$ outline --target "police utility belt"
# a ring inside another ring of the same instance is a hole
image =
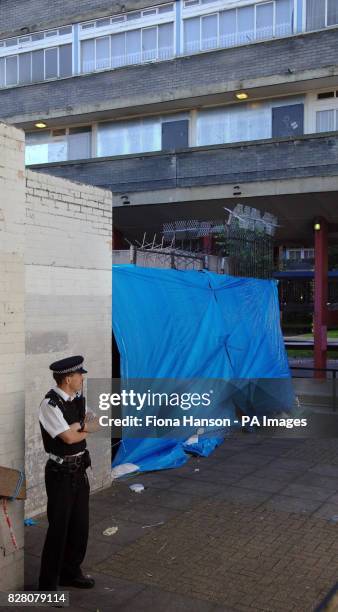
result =
[[[71,471],[74,471],[82,467],[85,469],[91,465],[90,455],[87,449],[76,455],[70,455],[62,457],[56,455],[52,453],[49,453],[49,459]]]

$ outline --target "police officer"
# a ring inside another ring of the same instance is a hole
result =
[[[86,439],[89,433],[98,429],[90,426],[96,416],[87,412],[84,398],[82,394],[83,376],[87,372],[83,367],[83,356],[73,356],[50,364],[56,384],[46,395],[39,408],[39,419],[44,447],[49,456],[45,469],[45,480],[47,496],[47,506],[48,528],[42,554],[39,581],[39,590],[57,590],[58,585],[82,588],[92,588],[95,583],[94,579],[82,573],[81,566],[86,553],[89,524],[89,484],[86,470],[91,464],[89,452],[86,448]]]

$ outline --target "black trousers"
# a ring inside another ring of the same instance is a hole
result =
[[[81,564],[86,554],[89,526],[89,483],[85,469],[82,465],[76,472],[71,472],[62,465],[58,465],[53,460],[48,460],[45,469],[45,480],[47,496],[47,514],[49,526],[47,532],[42,554],[39,581],[39,590],[56,590],[60,579],[71,579],[81,576]]]

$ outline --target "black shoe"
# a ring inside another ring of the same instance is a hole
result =
[[[62,579],[61,577],[59,585],[63,587],[68,586],[79,588],[88,589],[93,588],[95,585],[95,580],[89,576],[82,575],[82,576],[74,578],[68,579]]]

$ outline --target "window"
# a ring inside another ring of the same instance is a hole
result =
[[[327,110],[316,111],[316,132],[326,132],[338,130],[338,109],[331,109]]]
[[[20,50],[23,47],[27,47],[27,52],[31,51],[29,48],[32,42],[44,41],[53,38],[63,37],[67,36],[67,37],[71,43],[72,31],[72,25],[62,27],[57,30],[51,30],[43,32],[37,32],[30,35],[22,36],[18,38],[11,38],[0,42],[0,47],[4,47],[8,48],[13,47],[20,45]],[[63,39],[62,43],[67,42]]]
[[[56,78],[58,75],[58,48],[54,48],[50,49],[45,49],[45,79]]]
[[[35,51],[22,53],[4,58],[0,58],[0,87],[28,84],[45,80],[70,76],[72,75],[72,44],[68,44],[58,47],[47,48]]]
[[[184,50],[186,54],[218,47],[223,48],[250,43],[255,40],[271,39],[275,36],[283,36],[290,35],[293,30],[293,0],[272,0],[265,2],[223,11],[209,15],[184,19]]]
[[[250,6],[237,9],[237,44],[245,44],[254,40],[255,39],[254,30],[254,6]]]
[[[184,48],[186,53],[195,52],[199,51],[201,47],[200,40],[200,20],[199,16],[194,18],[188,19],[184,21]]]
[[[323,99],[334,98],[335,96],[335,92],[333,91],[329,92],[324,92],[317,94],[317,99]]]
[[[104,156],[121,155],[151,151],[161,150],[161,122],[159,118],[151,118],[132,121],[101,123],[98,127],[97,154],[99,157]]]
[[[82,55],[82,72],[91,72],[95,70],[95,40],[89,40],[87,41],[83,41],[81,45]]]
[[[67,77],[72,75],[72,47],[73,46],[70,44],[59,46],[59,77]]]
[[[161,25],[137,29],[104,37],[82,41],[81,46],[81,54],[82,72],[91,72],[95,70],[101,70],[105,68],[115,68],[130,64],[139,64],[139,63],[158,59],[162,60],[171,58],[174,54],[174,34],[173,23],[166,23]]]
[[[338,0],[306,0],[306,30],[312,30],[319,29],[331,26],[338,25]]]
[[[106,36],[98,39],[96,39],[96,69],[98,70],[108,68],[110,65],[110,37]]]
[[[110,19],[108,18],[105,18],[97,20],[96,25],[96,27],[102,27],[109,26],[110,24]]]
[[[152,28],[147,28],[142,31],[142,60],[145,61],[156,59],[157,53],[157,27],[150,27]]]
[[[197,123],[197,146],[201,146],[211,144],[218,144],[268,138],[271,138],[271,110],[269,107],[265,108],[261,105],[250,106],[245,104],[245,106],[202,111],[198,114]]]
[[[229,47],[237,45],[236,30],[236,9],[225,11],[220,13],[219,16],[220,26],[219,24],[220,32],[220,47]]]
[[[208,16],[202,17],[201,22],[201,45],[202,49],[211,49],[217,47],[218,37],[218,15],[210,15]]]
[[[302,257],[302,249],[300,248],[294,248],[292,249],[288,249],[287,252],[287,259],[294,261],[299,261]]]
[[[51,131],[43,132],[28,134],[26,134],[26,142],[25,159],[27,165],[52,162],[63,161],[67,159],[67,145],[65,133],[53,136]]]
[[[5,86],[5,60],[4,58],[0,58],[0,88]]]
[[[136,20],[134,19],[139,19],[141,16],[141,12],[133,12],[135,13],[131,13],[127,14],[127,21]]]
[[[44,80],[44,50],[40,50],[32,52],[32,82],[36,82]]]
[[[50,130],[40,132],[26,133],[26,146],[25,155],[26,165],[40,164],[79,159],[86,159],[91,157],[91,126],[84,126],[84,127]]]
[[[140,29],[134,30],[126,32],[126,64],[134,64],[141,63],[142,59],[141,54],[141,31]]]
[[[273,11],[274,9],[273,2],[269,2],[256,6],[256,38],[259,40],[273,38]]]
[[[18,56],[19,60],[19,78],[18,80],[19,84],[25,84],[30,83],[32,79],[31,74],[31,53],[23,53]]]
[[[290,115],[290,109],[296,108],[301,105],[302,98],[284,98],[286,99],[242,104],[220,108],[210,109],[198,111],[197,116],[197,124],[196,145],[199,146],[238,142],[265,139],[270,139],[273,134],[273,114],[275,110],[285,107],[286,113]]]
[[[111,60],[111,64],[113,68],[121,66],[125,64],[125,33],[117,34],[111,37],[111,52],[112,56]]]
[[[338,24],[338,1],[336,0],[327,0],[327,25],[330,26]]]
[[[158,15],[166,14],[174,12],[174,4],[170,3],[156,7],[148,8],[141,11],[134,11],[122,14],[123,15],[115,15],[111,17],[101,18],[97,20],[80,24],[80,29],[85,31],[92,30],[99,28],[112,26],[126,22],[132,23],[139,21],[143,18],[152,18]],[[156,25],[155,23],[150,25]]]
[[[6,85],[16,85],[18,81],[18,65],[17,56],[13,56],[11,57],[7,57],[6,60],[5,64],[6,68]]]
[[[167,12],[172,12],[174,8],[174,5],[172,4],[168,4],[166,5],[160,6],[158,9],[158,13],[160,14],[169,13]],[[143,14],[144,16],[144,11]]]
[[[286,249],[286,259],[294,261],[299,261],[305,259],[313,259],[314,257],[314,248],[304,248],[298,247],[300,248],[290,248]]]
[[[172,58],[174,54],[174,38],[173,23],[161,24],[163,25],[158,26],[158,59],[164,60]]]
[[[87,159],[91,157],[91,127],[84,126],[86,127],[71,128],[69,129],[68,138],[68,160]]]
[[[293,31],[293,3],[288,0],[277,0],[275,7],[276,14],[275,19],[275,36],[280,37],[290,35]]]

